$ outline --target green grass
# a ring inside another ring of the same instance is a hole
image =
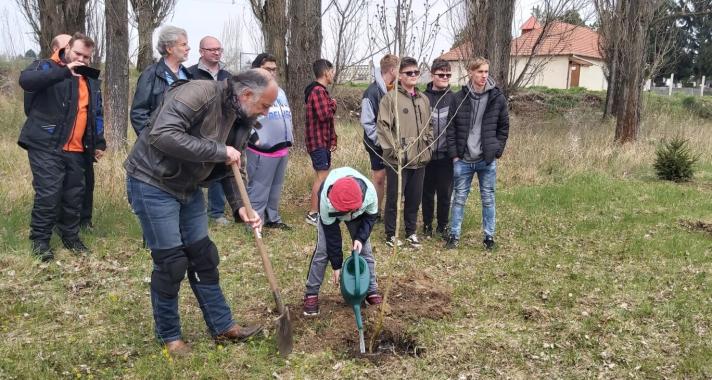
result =
[[[83,234],[94,254],[83,259],[59,248],[56,262],[41,265],[28,254],[28,230],[32,193],[26,155],[14,144],[23,116],[19,100],[0,97],[0,147],[5,153],[0,163],[0,246],[0,378],[307,378],[625,378],[711,378],[712,370],[712,235],[680,225],[683,220],[712,222],[712,126],[707,120],[652,112],[645,117],[640,142],[623,147],[612,145],[612,125],[599,123],[598,114],[572,113],[544,121],[513,114],[511,136],[505,156],[499,163],[497,199],[497,249],[490,254],[481,248],[480,210],[476,187],[468,202],[460,250],[446,252],[439,241],[427,241],[421,251],[403,250],[395,262],[385,249],[382,224],[373,233],[381,285],[394,276],[425,275],[452,291],[452,313],[443,319],[404,322],[408,333],[428,350],[423,357],[396,357],[376,363],[350,357],[344,350],[303,344],[333,327],[329,318],[318,318],[296,333],[295,351],[287,361],[277,356],[273,330],[264,338],[240,345],[216,346],[210,340],[196,302],[187,285],[182,287],[180,308],[185,338],[193,344],[194,352],[187,360],[170,360],[154,341],[148,283],[151,267],[149,251],[141,248],[141,231],[126,202],[121,164],[126,152],[112,152],[97,165],[96,232]],[[302,222],[312,173],[306,157],[297,153],[291,158],[283,201],[283,218],[296,228],[292,232],[266,232],[265,239],[287,304],[299,306],[314,240],[314,230]],[[221,255],[221,284],[238,322],[258,321],[271,326],[265,310],[275,307],[250,235],[238,226],[210,228]],[[694,181],[682,185],[655,180],[652,168],[655,143],[662,137],[679,134],[696,137],[691,148],[702,155]],[[359,140],[361,134],[354,124],[339,124],[339,148],[334,157],[335,166],[351,165],[366,173],[368,161]],[[323,293],[336,297],[338,289],[325,285]]]

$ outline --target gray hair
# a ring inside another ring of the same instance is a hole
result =
[[[262,69],[248,69],[237,74],[232,77],[232,81],[234,85],[234,89],[233,91],[234,95],[239,96],[249,89],[258,97],[261,95],[274,79]]]
[[[162,57],[166,57],[168,54],[168,48],[172,47],[177,41],[180,36],[187,38],[187,34],[186,30],[175,26],[167,25],[160,30],[156,47],[159,53]]]

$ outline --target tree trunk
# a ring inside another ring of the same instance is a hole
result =
[[[471,57],[486,57],[490,62],[490,74],[503,91],[507,94],[509,78],[509,67],[511,43],[511,31],[513,19],[515,0],[468,0],[468,24],[466,28],[466,38],[471,47]]]
[[[278,69],[278,81],[282,86],[287,83],[287,53],[286,44],[288,25],[286,10],[286,0],[265,0],[263,13],[264,12],[265,18],[261,22],[265,45],[265,51],[275,56]]]
[[[321,24],[321,0],[305,0],[303,1],[291,1],[289,10],[290,20],[290,36],[288,70],[287,74],[288,80],[286,90],[292,113],[292,120],[294,128],[294,147],[304,150],[305,146],[304,136],[305,114],[304,90],[307,85],[314,80],[312,69],[312,63],[321,56],[322,35]]]
[[[619,41],[619,60],[618,80],[616,84],[621,86],[614,93],[617,120],[615,134],[615,141],[622,143],[634,141],[638,139],[641,110],[641,100],[644,81],[645,55],[650,27],[656,11],[661,5],[663,1],[653,0],[626,0],[624,7],[621,37]]]
[[[152,16],[149,9],[146,7],[140,7],[135,11],[137,14],[138,48],[137,63],[136,67],[138,72],[142,72],[145,68],[149,66],[154,62],[153,55],[152,37],[156,26],[152,22]]]
[[[38,0],[39,10],[40,33],[39,40],[41,57],[48,57],[52,54],[50,45],[53,38],[59,34],[72,34],[76,32],[85,33],[86,4],[89,0]]]
[[[106,39],[106,58],[104,92],[105,99],[104,108],[105,131],[108,144],[113,149],[125,148],[127,144],[128,109],[129,75],[129,66],[128,51],[129,47],[128,24],[128,0],[106,0],[105,5]]]
[[[469,14],[466,29],[466,37],[471,47],[470,57],[487,57],[487,46],[489,26],[489,16],[490,0],[468,0],[468,4],[467,8]]]
[[[507,96],[508,90],[511,42],[511,32],[513,19],[515,0],[498,0],[492,2],[489,7],[489,17],[487,43],[487,57],[490,62],[490,75]]]

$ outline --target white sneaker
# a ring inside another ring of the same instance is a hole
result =
[[[406,240],[410,245],[411,247],[416,248],[420,248],[421,246],[421,244],[416,234],[412,234],[406,238]]]
[[[318,224],[318,213],[314,212],[316,213],[307,213],[306,217],[305,218],[305,222],[314,226],[317,226]]]

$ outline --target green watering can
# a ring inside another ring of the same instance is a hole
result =
[[[350,304],[353,308],[359,335],[359,346],[361,354],[365,353],[365,345],[361,312],[361,304],[366,297],[368,288],[370,281],[370,273],[366,261],[354,250],[351,255],[345,262],[342,267],[340,278],[340,285],[341,293],[346,303]]]

